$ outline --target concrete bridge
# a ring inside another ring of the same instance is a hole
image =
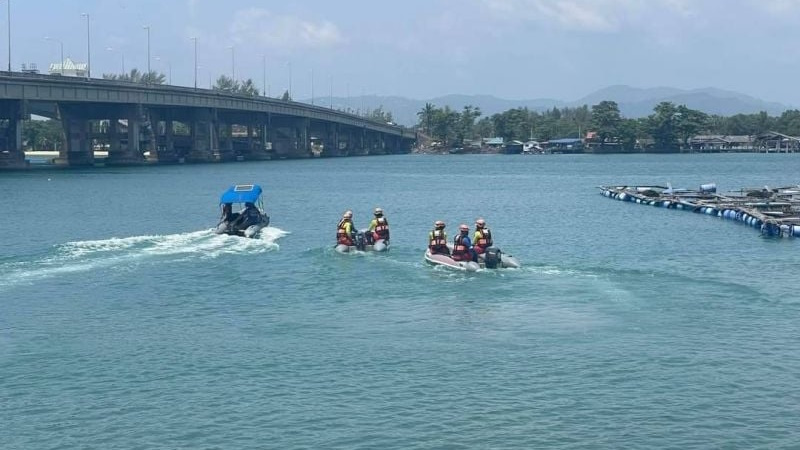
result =
[[[154,163],[197,163],[319,156],[346,156],[408,152],[417,137],[412,130],[317,106],[271,98],[234,95],[211,90],[161,85],[151,85],[107,80],[2,72],[0,76],[0,168],[23,168],[27,166],[22,146],[22,122],[34,115],[60,120],[66,141],[55,163],[67,166],[94,165],[94,150],[108,150],[107,165],[124,165]]]

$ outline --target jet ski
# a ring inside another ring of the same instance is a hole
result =
[[[451,269],[469,272],[474,272],[483,269],[517,268],[521,267],[520,262],[512,255],[503,253],[498,247],[489,247],[484,254],[479,254],[478,262],[470,261],[457,261],[447,255],[439,254],[432,254],[428,248],[425,253],[424,257],[427,262],[433,265],[440,265]]]
[[[339,253],[346,253],[358,251],[367,252],[373,251],[376,252],[387,252],[389,249],[389,240],[380,239],[376,240],[371,239],[371,234],[368,232],[358,231],[353,239],[355,245],[349,246],[342,244],[337,244],[334,249]]]
[[[215,229],[215,234],[224,234],[252,238],[256,238],[261,230],[270,224],[270,218],[264,211],[263,202],[261,198],[262,188],[255,184],[233,185],[220,196],[220,204],[224,211],[228,207],[228,215],[223,211],[224,218]],[[238,213],[231,213],[233,204],[243,205],[243,209]]]

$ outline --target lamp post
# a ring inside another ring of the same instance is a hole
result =
[[[312,67],[311,72],[311,104],[314,105],[314,72]]]
[[[266,87],[266,55],[262,55],[262,96],[267,96]]]
[[[150,60],[151,60],[150,51],[150,25],[146,25],[142,28],[146,30],[147,36],[147,81],[149,85],[151,71]]]
[[[235,47],[233,46],[229,46],[228,49],[230,49],[231,53],[231,75],[232,81],[235,81]]]
[[[63,42],[59,40],[49,37],[45,37],[45,40],[57,42],[59,44],[60,48],[60,59],[61,57],[60,66],[60,73],[63,77],[64,73],[64,65],[63,46]]]
[[[125,57],[123,52],[121,51],[120,50],[121,58],[121,67],[122,71],[121,73],[123,76],[126,72],[125,71]],[[116,50],[112,47],[107,47],[106,50],[112,52]]]
[[[331,75],[329,76],[330,88],[330,98],[329,96],[330,102],[330,109],[333,109],[333,76]]]
[[[291,61],[287,61],[288,69],[288,89],[287,91],[290,102],[292,98],[291,90],[292,92],[292,70]]]
[[[87,75],[87,79],[91,77],[91,58],[90,35],[90,17],[89,13],[82,13],[81,16],[86,18],[87,34]]]
[[[7,0],[7,16],[8,24],[7,22],[8,34],[8,72],[11,73],[11,8],[11,0]]]
[[[197,72],[198,68],[197,61],[197,37],[192,37],[190,38],[193,42],[194,46],[194,88],[197,89]]]

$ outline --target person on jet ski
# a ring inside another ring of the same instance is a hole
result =
[[[459,234],[454,239],[454,245],[451,257],[453,260],[460,261],[473,261],[477,262],[477,254],[473,248],[469,235],[469,227],[465,224],[461,224],[459,227]]]
[[[357,231],[353,226],[353,222],[352,221],[353,215],[352,211],[348,210],[343,214],[342,218],[337,226],[337,232],[336,234],[337,244],[347,245],[348,246],[355,246],[355,238]]]
[[[367,235],[371,237],[371,244],[381,239],[387,241],[388,241],[390,236],[389,229],[389,225],[388,221],[384,215],[382,208],[378,207],[374,210],[375,218],[370,222]]]
[[[486,225],[486,221],[482,218],[476,219],[475,228],[475,232],[473,237],[474,249],[477,254],[481,254],[485,253],[486,249],[494,245],[491,232]]]
[[[450,256],[450,251],[447,245],[447,236],[444,230],[445,224],[442,220],[437,220],[434,224],[434,229],[429,234],[429,247],[430,253],[434,255],[438,254]]]

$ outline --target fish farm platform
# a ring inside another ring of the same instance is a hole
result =
[[[715,216],[744,223],[760,231],[762,235],[772,237],[800,237],[800,185],[780,188],[746,188],[725,194],[717,194],[715,184],[703,184],[698,190],[674,189],[670,186],[599,186],[603,195],[609,198],[659,207],[691,211],[697,213]]]

